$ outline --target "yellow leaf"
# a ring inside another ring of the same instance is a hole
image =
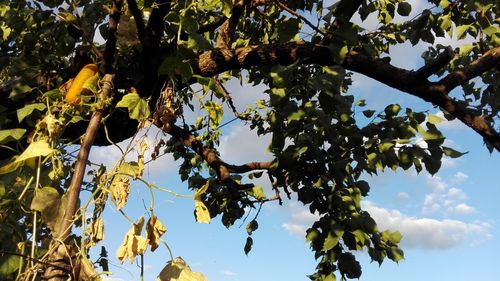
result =
[[[205,223],[209,224],[211,219],[210,214],[208,209],[202,201],[200,200],[195,199],[195,211],[196,221],[201,223]]]
[[[118,210],[119,210],[124,207],[127,202],[130,191],[130,181],[128,176],[118,175],[116,175],[113,180],[110,186],[110,192],[113,203],[114,201]]]
[[[126,234],[122,243],[116,253],[117,258],[119,259],[122,264],[127,257],[132,264],[137,256],[145,253],[149,240],[141,236],[142,229],[144,224],[144,218],[142,217],[137,221],[139,222],[134,223],[131,229]]]
[[[146,232],[147,238],[151,247],[151,252],[155,251],[159,244],[159,240],[162,235],[167,231],[166,227],[158,220],[156,216],[152,216],[148,221],[146,225]]]
[[[206,181],[206,182],[202,187],[197,190],[196,191],[194,195],[194,199],[197,200],[201,200],[201,196],[206,192],[210,184],[210,181]]]
[[[92,221],[92,222],[88,227],[86,232],[89,237],[89,241],[88,243],[92,246],[96,245],[96,244],[104,239],[104,224],[103,220],[100,217],[96,219]]]
[[[157,278],[157,281],[209,281],[202,273],[197,272],[193,272],[184,260],[180,256],[168,262],[166,266],[162,270]]]

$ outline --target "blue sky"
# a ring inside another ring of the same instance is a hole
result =
[[[500,246],[498,221],[500,189],[498,170],[500,159],[497,153],[490,155],[483,145],[480,137],[458,121],[445,121],[438,125],[447,137],[448,145],[458,150],[470,152],[459,159],[445,159],[441,171],[433,176],[423,172],[418,174],[414,171],[387,171],[375,177],[365,176],[373,186],[363,205],[377,221],[381,229],[399,230],[403,235],[402,245],[406,259],[398,264],[388,260],[379,267],[377,263],[371,263],[366,253],[357,254],[363,268],[363,274],[360,280],[420,280],[423,276],[427,280],[479,280],[500,274]],[[169,230],[163,237],[171,248],[174,256],[182,256],[190,265],[193,270],[202,272],[211,280],[243,281],[250,280],[308,280],[306,276],[314,272],[315,263],[313,255],[303,237],[305,229],[314,222],[315,216],[308,213],[303,206],[295,201],[286,201],[284,207],[272,202],[264,206],[259,216],[259,229],[253,234],[254,242],[253,250],[246,257],[243,251],[246,237],[245,224],[238,222],[228,231],[217,218],[209,225],[195,223],[193,214],[194,204],[192,199],[175,197],[167,193],[155,192],[155,213]],[[235,163],[266,159],[271,156],[264,151],[270,139],[260,138],[241,124],[234,123],[226,129],[226,133],[221,142],[221,152],[223,159]],[[126,262],[121,266],[113,255],[131,225],[111,207],[105,212],[106,239],[102,244],[108,248],[111,258],[113,275],[108,280],[139,280],[139,271],[137,265]],[[185,184],[178,179],[176,163],[166,155],[146,169],[146,178],[160,186],[182,194],[189,194]],[[133,219],[147,215],[143,204],[148,205],[149,195],[145,186],[136,182],[132,184],[131,197],[125,211]],[[145,280],[153,280],[169,258],[166,248],[161,245],[157,252],[145,254]],[[426,107],[415,99],[377,85],[371,91],[383,91],[390,97],[387,102],[399,101],[403,106]],[[235,99],[243,95],[252,96],[242,98],[241,102],[262,97],[261,88],[240,87],[237,83],[229,83]],[[95,148],[92,153],[94,160],[110,163],[120,155],[115,148]],[[379,97],[366,96],[369,105],[372,98],[379,103]],[[253,210],[250,219],[256,214]]]
[[[500,274],[500,229],[499,220],[500,208],[499,153],[489,154],[480,137],[458,121],[445,121],[437,125],[447,137],[447,145],[469,153],[458,159],[445,159],[441,170],[434,177],[425,172],[418,174],[414,171],[387,171],[375,177],[366,176],[372,188],[363,205],[373,216],[381,229],[399,230],[403,235],[402,246],[405,251],[405,259],[398,264],[386,260],[381,267],[376,263],[371,263],[367,253],[356,254],[363,267],[362,281],[419,280],[437,281],[488,280]],[[209,225],[195,223],[193,199],[176,197],[167,193],[155,192],[155,213],[168,229],[163,237],[173,251],[174,257],[182,256],[194,271],[200,271],[213,281],[287,280],[291,281],[308,280],[307,275],[313,273],[316,264],[313,255],[304,239],[304,232],[316,219],[299,202],[287,201],[280,207],[275,201],[265,205],[259,216],[259,228],[253,235],[254,247],[247,257],[243,252],[246,236],[245,223],[238,222],[228,231],[217,218]],[[271,155],[264,153],[270,138],[259,138],[241,123],[235,122],[225,128],[225,135],[221,141],[221,155],[224,160],[234,163],[269,159]],[[390,103],[396,103],[419,110],[428,110],[439,115],[438,109],[415,98],[391,89],[374,81],[357,74],[350,93],[367,100],[368,107],[380,110]],[[115,257],[115,253],[130,225],[116,210],[108,207],[104,215],[106,238],[102,243],[109,251],[112,275],[107,280],[119,281],[139,280],[139,268],[127,261],[121,266]],[[185,184],[178,179],[177,164],[168,155],[159,159],[146,168],[146,178],[160,186],[182,194],[190,194]],[[391,50],[394,65],[411,69],[417,68],[423,63],[419,56],[426,45],[404,45]],[[133,219],[148,215],[143,205],[149,205],[149,191],[144,185],[134,182],[125,212]],[[227,86],[238,108],[243,109],[245,105],[263,97],[263,86],[249,87],[231,81]],[[168,251],[163,245],[153,253],[148,252],[145,257],[145,280],[153,280],[169,259]],[[92,160],[109,164],[119,157],[119,151],[112,147],[92,149]],[[469,40],[456,41],[449,38],[435,42],[456,47]],[[414,14],[426,2],[414,0]],[[364,24],[368,30],[375,23],[370,17]],[[151,144],[155,134],[150,134],[148,138]],[[230,110],[226,108],[227,118],[231,118]],[[256,214],[252,211],[250,219]]]

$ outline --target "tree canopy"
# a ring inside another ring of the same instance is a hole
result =
[[[399,245],[402,234],[379,229],[374,219],[359,204],[370,192],[370,184],[361,177],[391,169],[438,172],[443,157],[460,157],[463,153],[444,145],[445,138],[436,125],[442,118],[425,111],[403,108],[380,93],[372,93],[388,105],[380,112],[349,92],[355,72],[419,99],[442,110],[447,120],[458,119],[481,137],[492,154],[500,151],[499,115],[500,106],[499,83],[500,47],[499,8],[495,0],[450,1],[358,0],[321,1],[263,0],[125,0],[8,0],[0,3],[0,254],[0,277],[10,280],[27,280],[32,278],[98,280],[100,271],[108,271],[105,250],[100,257],[87,257],[88,251],[103,239],[104,227],[101,213],[111,204],[120,211],[127,203],[131,180],[141,182],[150,190],[161,188],[143,179],[144,166],[165,153],[179,161],[179,176],[194,193],[196,221],[206,223],[217,217],[228,228],[244,217],[249,209],[258,209],[268,201],[298,200],[319,216],[305,236],[318,262],[309,279],[313,280],[359,279],[362,269],[353,252],[366,250],[371,259],[381,264],[385,258],[398,262],[405,257]],[[249,163],[229,163],[220,157],[220,141],[227,116],[262,135],[270,135],[271,162],[257,159]],[[116,256],[121,260],[133,259],[157,248],[166,229],[155,214],[152,202],[149,219],[134,220]],[[91,146],[116,144],[131,137],[130,145],[121,149],[123,156],[114,167],[96,166],[87,162]],[[225,83],[236,79],[243,85],[264,85],[267,97],[237,108]],[[393,46],[425,44],[419,69],[403,69],[391,61]],[[192,272],[182,259],[172,259],[159,276],[159,280],[205,280],[201,273]],[[157,126],[163,133],[152,146],[152,156],[145,154],[149,147],[137,130],[150,126]],[[243,250],[248,255],[253,245],[252,233],[258,229],[258,215],[247,224],[248,238]],[[439,37],[460,40],[458,49],[434,43]],[[273,194],[253,182],[262,176],[267,178]],[[90,259],[99,259],[102,270],[95,269]],[[373,21],[369,28],[359,23]]]

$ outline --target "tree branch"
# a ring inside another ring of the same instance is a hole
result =
[[[381,59],[367,56],[355,51],[350,51],[347,55],[342,66],[349,70],[365,75],[389,86],[417,97],[441,107],[470,127],[483,137],[485,141],[492,144],[500,153],[500,134],[494,130],[485,117],[468,108],[464,104],[449,97],[448,93],[459,85],[491,69],[500,65],[500,46],[487,52],[480,58],[460,70],[451,73],[438,82],[431,82],[422,77],[430,74],[431,70],[437,70],[437,66],[445,64],[445,55],[441,56],[438,60],[416,72],[396,67]],[[197,60],[190,62],[195,74],[210,77],[229,70],[274,64],[288,65],[299,61],[303,64],[334,65],[334,59],[329,49],[324,46],[300,41],[256,46],[248,46],[234,50],[220,49],[215,49],[201,54]]]
[[[214,150],[203,145],[203,143],[187,131],[173,124],[165,126],[160,118],[156,118],[153,122],[156,126],[180,141],[185,147],[189,147],[203,159],[216,173],[219,180],[235,191],[248,189],[253,187],[253,184],[242,184],[238,183],[231,178],[231,173],[244,173],[256,170],[268,170],[274,161],[264,162],[253,162],[241,165],[233,165],[225,163],[217,154]],[[162,128],[167,128],[170,128],[166,131]]]
[[[299,19],[305,23],[314,30],[320,34],[324,36],[328,35],[327,34],[318,28],[311,22],[306,18],[284,4],[278,0],[273,0],[280,8],[286,11]]]
[[[425,79],[429,77],[437,72],[441,69],[445,67],[453,58],[455,55],[452,48],[448,47],[449,48],[446,48],[444,52],[438,55],[434,60],[427,64],[426,64],[416,71],[416,75],[421,79]]]
[[[64,216],[60,228],[62,232],[60,234],[58,238],[59,240],[64,241],[69,237],[74,219],[76,212],[77,214],[80,191],[88,159],[88,157],[102,119],[105,110],[104,105],[101,105],[92,115],[84,137],[82,141],[69,187],[68,186],[67,193],[68,199]],[[111,95],[113,76],[107,73],[102,80],[101,102]]]
[[[234,2],[232,10],[231,15],[228,20],[224,22],[219,30],[216,41],[216,48],[225,48],[230,49],[231,47],[233,37],[236,30],[237,25],[242,14],[246,7],[250,4],[251,0],[238,0]]]
[[[330,27],[326,36],[324,38],[322,43],[327,44],[333,39],[333,32],[337,30],[340,26],[349,21],[358,10],[361,5],[363,4],[364,0],[342,0],[337,3],[337,7],[335,10],[334,14],[336,17],[332,23]]]
[[[145,24],[143,18],[143,14],[141,10],[139,8],[137,4],[136,0],[127,0],[128,7],[131,13],[134,18],[136,24],[138,36],[141,42],[142,43],[143,43],[145,34]]]
[[[112,73],[113,64],[115,55],[117,38],[116,35],[117,28],[121,15],[121,11],[123,3],[123,0],[114,0],[112,8],[109,12],[108,35],[104,52],[104,62],[102,67],[103,73]]]

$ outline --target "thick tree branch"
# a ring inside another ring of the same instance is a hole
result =
[[[117,40],[116,33],[118,25],[121,15],[121,11],[123,3],[123,0],[114,0],[112,8],[109,10],[108,37],[105,48],[104,55],[104,62],[102,67],[103,73],[112,73],[112,71],[114,60]]]
[[[64,217],[60,228],[62,231],[58,238],[62,241],[66,240],[71,232],[71,227],[74,221],[78,208],[79,195],[88,159],[88,157],[102,119],[105,109],[103,104],[92,113],[92,116],[81,144],[80,150],[78,154],[70,184],[67,191],[68,199]],[[113,76],[107,73],[102,80],[102,87],[100,100],[104,100],[111,95]]]
[[[425,79],[434,74],[445,67],[454,57],[455,55],[452,48],[448,46],[445,50],[445,51],[438,55],[434,60],[427,64],[426,64],[422,67],[416,71],[416,75],[421,79]]]
[[[219,30],[216,41],[216,48],[225,48],[230,49],[235,31],[238,24],[239,20],[245,9],[249,5],[251,1],[249,0],[238,0],[234,2],[232,10],[231,15],[228,20],[223,23]]]
[[[487,52],[479,59],[466,66],[461,70],[453,72],[438,82],[430,82],[425,78],[432,70],[443,64],[446,60],[444,55],[439,58],[437,62],[431,62],[429,66],[421,68],[421,71],[411,71],[393,66],[384,60],[367,56],[355,51],[349,51],[343,64],[346,69],[365,75],[391,87],[415,96],[441,107],[473,129],[500,152],[500,134],[496,132],[485,118],[464,105],[448,96],[449,92],[459,85],[491,69],[500,65],[500,46]],[[190,63],[195,73],[203,76],[210,77],[228,70],[247,68],[272,64],[280,64],[287,65],[299,61],[304,64],[333,65],[334,59],[329,49],[325,46],[304,42],[289,42],[285,43],[243,47],[235,50],[215,49],[201,54],[197,60]]]
[[[141,10],[139,8],[137,4],[136,0],[127,0],[128,7],[130,11],[130,12],[134,18],[136,24],[138,36],[141,42],[142,44],[144,40],[146,26],[145,25],[143,18],[143,14]]]

